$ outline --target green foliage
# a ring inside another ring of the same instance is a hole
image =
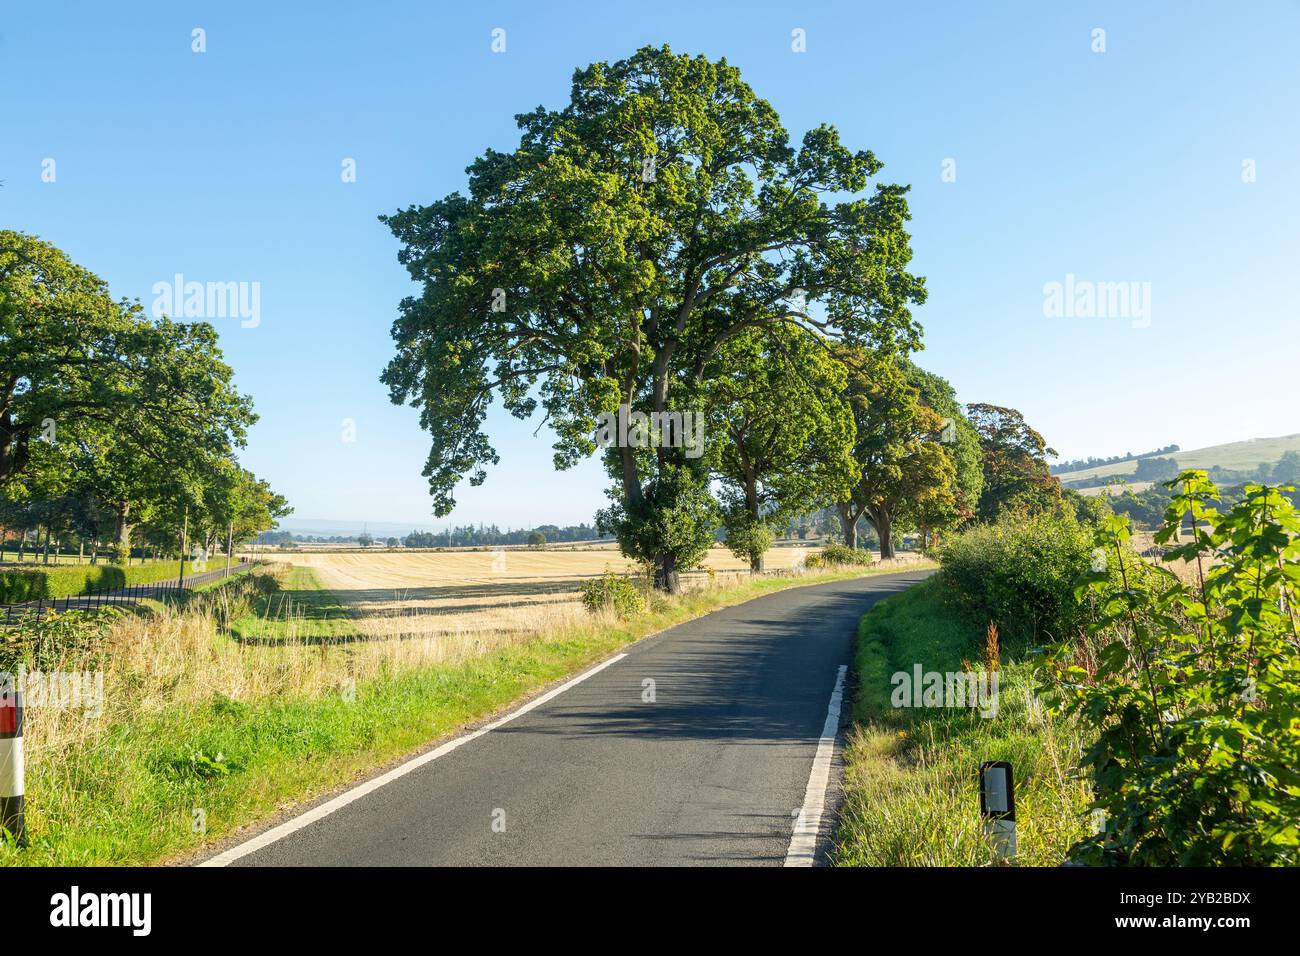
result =
[[[172,561],[127,566],[112,564],[49,565],[28,569],[8,569],[0,571],[0,604],[9,604],[76,596],[93,590],[99,591],[174,579],[179,576],[180,562]]]
[[[847,148],[832,125],[815,126],[794,144],[775,112],[727,61],[675,54],[667,47],[642,47],[623,61],[595,63],[574,73],[569,102],[558,111],[541,107],[516,117],[522,135],[516,148],[487,151],[469,166],[468,191],[382,217],[403,246],[398,256],[422,290],[404,299],[392,330],[398,352],[382,375],[393,402],[417,405],[432,442],[425,469],[436,514],[450,513],[460,480],[479,486],[498,457],[482,427],[493,399],[521,419],[542,408],[557,436],[555,464],[564,469],[595,452],[597,417],[626,405],[647,413],[692,410],[718,352],[745,330],[797,325],[860,346],[893,350],[917,346],[920,334],[909,307],[925,300],[924,281],[912,275],[906,186],[870,183],[884,166],[871,152]],[[682,466],[682,449],[609,447],[604,458],[620,502],[610,522],[631,557],[654,551],[659,586],[669,586],[700,540],[688,515],[669,470]],[[663,519],[655,513],[664,505],[679,511]]]
[[[646,611],[647,605],[645,597],[632,580],[628,576],[606,571],[602,576],[582,583],[581,590],[583,604],[590,612],[610,608],[620,617],[626,619]]]
[[[839,543],[832,543],[827,545],[818,553],[807,558],[805,566],[814,568],[818,567],[831,568],[849,566],[864,566],[872,564],[874,560],[873,555],[867,550],[852,547]]]
[[[187,753],[156,757],[153,762],[154,771],[179,780],[190,778],[201,780],[209,780],[239,772],[243,767],[239,762],[226,758],[224,754],[218,753],[212,758],[199,749]]]
[[[706,399],[710,434],[724,437],[714,473],[720,484],[728,547],[757,568],[773,537],[767,528],[781,525],[789,515],[842,499],[850,490],[855,470],[853,459],[854,423],[851,409],[844,397],[846,370],[833,356],[826,338],[795,325],[741,332],[723,348],[707,374]]]
[[[1046,458],[1057,453],[1047,446],[1043,436],[1029,425],[1017,409],[976,402],[967,406],[970,421],[977,431],[981,442],[984,477],[977,515],[984,520],[992,520],[1009,511],[1050,511],[1058,508],[1061,500],[1060,480],[1051,474]]]
[[[1112,499],[1110,503],[1115,513],[1127,515],[1136,527],[1148,530],[1158,528],[1163,521],[1164,512],[1168,507],[1171,500],[1171,494],[1165,487],[1157,486],[1140,492],[1128,491]]]
[[[665,465],[658,476],[647,484],[642,501],[627,507],[620,500],[597,514],[597,527],[615,535],[624,554],[641,561],[658,565],[656,573],[675,576],[678,572],[692,569],[701,562],[714,540],[714,532],[720,518],[717,504],[701,477],[688,467]],[[664,557],[671,557],[671,564],[665,568]],[[657,579],[661,587],[668,583]],[[670,588],[675,590],[675,580]]]
[[[1135,470],[1132,476],[1134,481],[1167,481],[1176,477],[1180,473],[1175,458],[1165,457],[1138,458]]]
[[[919,367],[909,360],[903,359],[900,364],[908,383],[918,390],[921,401],[939,415],[951,422],[951,428],[940,435],[955,470],[954,485],[951,489],[955,516],[960,521],[975,515],[982,494],[984,479],[980,435],[965,414],[950,383],[942,377]]]
[[[59,668],[64,660],[77,659],[81,669],[98,669],[105,651],[102,639],[109,624],[125,612],[118,607],[106,607],[95,612],[73,611],[46,615],[39,620],[29,619],[0,629],[0,672],[16,673],[20,666],[29,671],[46,671]]]
[[[754,519],[747,511],[738,508],[727,512],[724,516],[724,524],[726,528],[725,544],[737,558],[750,561],[752,566],[761,561],[762,557],[771,546],[774,536],[768,520],[764,518]]]
[[[1179,524],[1189,511],[1197,523],[1193,540],[1169,552],[1195,569],[1189,582],[1161,567],[1135,563],[1126,548],[1130,533],[1127,518],[1115,515],[1097,534],[1096,542],[1115,566],[1112,573],[1090,573],[1082,577],[1078,592],[1099,602],[1084,642],[1060,647],[1043,666],[1044,687],[1055,706],[1088,722],[1097,738],[1082,760],[1091,773],[1095,809],[1104,812],[1104,827],[1072,848],[1074,858],[1085,863],[1135,865],[1300,865],[1300,642],[1295,613],[1300,597],[1300,514],[1277,488],[1250,484],[1242,501],[1223,514],[1215,507],[1220,495],[1204,471],[1184,471],[1172,485],[1177,488],[1156,541],[1176,544]]]
[[[945,542],[937,553],[942,567],[941,585],[948,598],[976,627],[995,622],[1006,637],[1031,641],[1064,640],[1077,633],[1084,623],[1084,610],[1075,599],[1074,586],[1080,575],[1088,572],[1095,556],[1090,527],[1080,524],[1072,514],[1010,513],[991,524],[976,525]]]
[[[137,302],[114,299],[103,281],[54,246],[33,236],[5,230],[0,231],[0,388],[0,523],[23,530],[42,530],[57,541],[70,534],[125,563],[137,538],[175,554],[185,526],[188,540],[211,550],[233,530],[237,542],[289,511],[284,500],[236,464],[233,457],[256,418],[249,397],[238,394],[212,324],[147,317]]]
[[[846,346],[839,353],[848,370],[848,394],[856,425],[856,437],[853,453],[856,477],[848,495],[837,502],[848,544],[856,545],[853,532],[860,517],[865,514],[876,530],[883,558],[892,558],[894,522],[905,515],[919,526],[947,527],[960,520],[956,468],[941,439],[944,418],[924,402],[919,389],[909,381],[910,365],[904,367],[891,356],[880,356]]]

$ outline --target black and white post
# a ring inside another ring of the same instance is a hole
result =
[[[25,845],[24,812],[23,712],[22,696],[10,674],[0,675],[0,831],[8,834],[21,846]]]
[[[985,832],[1000,860],[1014,860],[1017,851],[1016,834],[1014,784],[1011,764],[1006,761],[985,761],[979,767],[980,791],[980,805]]]

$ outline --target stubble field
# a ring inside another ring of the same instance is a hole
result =
[[[639,569],[611,544],[570,551],[524,550],[421,552],[275,552],[258,555],[259,559],[288,564],[306,571],[350,613],[352,630],[369,637],[447,633],[513,633],[539,631],[568,621],[581,612],[579,589],[582,583],[608,571],[636,573]],[[684,576],[687,586],[748,575],[748,565],[721,547],[709,551],[701,571]],[[820,548],[775,548],[768,552],[765,566],[772,571],[796,568]]]

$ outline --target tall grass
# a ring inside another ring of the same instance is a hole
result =
[[[1074,773],[1081,754],[1082,738],[1073,725],[1052,718],[1034,696],[1035,681],[1023,645],[999,649],[997,640],[959,617],[942,598],[940,581],[933,579],[876,606],[860,623],[856,660],[858,689],[845,760],[845,801],[837,841],[836,864],[854,866],[983,866],[996,862],[979,814],[977,768],[984,760],[1007,760],[1013,764],[1017,800],[1018,862],[1023,865],[1058,865],[1070,845],[1082,835],[1088,798],[1086,786]],[[892,673],[911,670],[919,662],[925,671],[949,672],[998,667],[999,691],[996,715],[988,720],[972,709],[894,708],[890,701]]]

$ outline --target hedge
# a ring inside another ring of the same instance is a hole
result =
[[[1043,641],[1064,642],[1077,634],[1087,615],[1074,596],[1074,585],[1089,568],[1093,557],[1092,530],[1069,516],[1007,514],[992,524],[976,525],[946,542],[939,550],[941,566],[940,585],[945,595],[977,629],[996,622],[1005,637],[1015,637],[1038,643]]]
[[[0,569],[0,604],[12,604],[42,599],[47,600],[73,596],[92,590],[100,590],[147,584],[179,577],[179,560],[127,566],[109,564],[37,567],[29,569]]]

